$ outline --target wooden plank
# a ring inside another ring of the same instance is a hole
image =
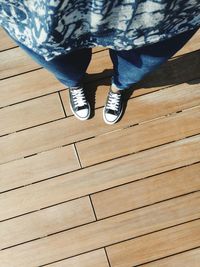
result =
[[[194,248],[200,245],[200,220],[190,222],[182,225],[154,233],[135,239],[112,246],[107,248],[108,255],[111,262],[111,266],[116,267],[129,267],[133,266],[164,257],[189,249]]]
[[[92,48],[92,53],[95,53],[100,52],[109,48],[101,46],[97,46]]]
[[[199,104],[199,96],[198,83],[189,85],[185,84],[176,86],[172,88],[167,88],[164,90],[132,99],[128,103],[125,114],[120,122],[111,127],[105,124],[102,117],[102,109],[97,110],[95,113],[95,118],[82,122],[73,117],[57,121],[29,129],[23,132],[20,132],[0,139],[0,149],[2,152],[0,156],[0,162],[2,163],[49,149],[68,144],[111,131],[115,130],[148,120],[187,108],[189,108]]]
[[[0,52],[7,49],[13,48],[17,46],[12,40],[12,39],[8,37],[7,33],[3,30],[4,29],[0,27],[0,41],[1,39],[0,46]]]
[[[8,77],[20,74],[26,72],[36,69],[40,68],[40,66],[31,59],[22,49],[17,47],[17,48],[12,49],[5,51],[1,53],[0,70],[0,79],[8,78]]]
[[[0,131],[0,135],[4,135],[7,134],[30,127],[44,123],[61,118],[65,117],[61,103],[58,94],[50,95],[35,99],[15,105],[4,108],[0,110],[0,122],[1,126]]]
[[[0,196],[2,205],[0,210],[3,212],[1,220],[32,210],[37,210],[43,207],[52,205],[78,197],[79,197],[112,187],[150,176],[176,168],[191,164],[199,161],[200,155],[200,137],[196,136],[167,145],[139,153],[92,167],[69,174],[64,175],[54,179],[46,181],[13,191]],[[195,173],[199,173],[199,165],[188,167],[194,169],[193,176],[195,176]],[[32,192],[37,192],[37,198],[31,200],[29,197]],[[26,180],[21,179],[21,185],[26,184]],[[120,166],[117,173],[112,170]],[[51,192],[51,199],[48,198],[48,192]],[[28,198],[29,199],[27,203],[21,200]],[[10,208],[5,210],[5,205]],[[187,168],[183,171],[187,173]]]
[[[52,93],[65,88],[63,84],[56,80],[56,78],[47,71],[43,69],[39,70],[20,75],[7,79],[0,81],[0,107],[2,107],[13,104],[18,102],[27,100],[32,98],[41,96],[47,94]]]
[[[91,168],[82,169],[78,171],[64,175],[38,183],[32,184],[28,186],[19,188],[19,189],[0,194],[0,220],[4,220],[16,216],[23,214],[69,200],[80,197],[113,187],[144,178],[148,176],[157,174],[164,171],[194,163],[199,161],[199,139],[194,138],[191,143],[186,139],[182,146],[174,145],[154,150],[148,151],[150,153],[140,153],[108,162],[103,164],[100,164]],[[199,164],[183,169],[184,174],[188,172],[194,178],[200,171],[200,164]],[[176,157],[174,159],[174,153],[176,153]],[[112,171],[117,168],[117,172]],[[34,194],[34,198],[29,197]],[[184,152],[188,154],[179,154]],[[49,197],[49,192],[51,193]],[[28,199],[28,201],[23,200]]]
[[[73,256],[106,246],[145,234],[188,221],[197,219],[200,211],[200,192],[175,199],[174,199],[161,203],[131,212],[126,213],[103,220],[95,222],[40,239],[4,250],[0,251],[0,261],[4,267],[11,266],[38,266]],[[200,222],[195,221],[195,222],[189,224],[189,231],[187,225],[177,227],[176,231],[178,232],[175,240],[179,240],[178,235],[181,232],[182,241],[177,250],[186,249],[197,246],[197,242],[199,245],[199,230]],[[112,247],[108,249],[108,251],[111,258],[111,262],[114,262],[113,258],[117,247]],[[167,230],[169,236],[170,236],[170,232],[175,230]],[[121,250],[119,255],[123,255],[121,251]],[[156,242],[154,237],[153,241]],[[129,250],[132,251],[133,247]]]
[[[93,80],[98,78],[108,76],[111,74],[112,62],[109,56],[109,51],[108,49],[94,54],[92,54],[92,59],[88,67],[87,72],[88,74],[92,74],[93,77],[90,77],[89,80]],[[98,65],[97,63],[98,61]]]
[[[154,262],[141,265],[143,267],[173,267],[180,267],[184,266],[191,267],[199,267],[200,257],[200,248],[198,248],[180,254],[165,258]]]
[[[9,220],[0,223],[0,236],[1,240],[0,249],[1,249],[28,241],[70,228],[82,224],[95,220],[89,200],[83,198],[45,209]],[[122,200],[120,212],[138,208],[144,205],[150,205],[155,202],[161,201],[194,191],[199,189],[200,185],[198,175],[194,176],[187,172],[185,173],[179,170],[174,171],[154,177],[151,179],[145,179],[145,181],[135,182],[135,191],[130,188],[130,192],[126,191],[131,200],[126,203],[122,193],[122,197],[117,201],[116,206]],[[98,219],[102,219],[103,216],[99,216],[99,209],[98,205],[93,205],[97,214]],[[109,209],[104,206],[107,211],[106,215],[109,216],[116,214],[119,210],[116,212],[108,212]],[[148,184],[151,192],[146,195],[146,191],[148,191]],[[47,195],[51,199],[51,190]],[[109,202],[103,201],[102,206]],[[31,198],[35,196],[35,194],[31,194]],[[166,186],[165,191],[161,188]],[[165,179],[170,181],[164,183]],[[196,205],[196,198],[193,204]],[[158,189],[160,193],[155,193]],[[131,201],[136,203],[131,205]],[[152,196],[154,192],[156,197]],[[111,193],[115,194],[116,190]],[[172,175],[174,179],[170,179]],[[151,189],[154,185],[155,189]],[[112,200],[116,200],[114,196]],[[98,202],[94,200],[94,204]],[[125,207],[121,208],[123,204]],[[159,186],[156,186],[158,182]],[[171,191],[169,190],[171,185]],[[66,215],[66,209],[68,212]],[[54,219],[52,223],[52,218]]]
[[[56,263],[46,265],[46,266],[59,267],[95,267],[93,266],[102,267],[109,267],[109,266],[104,249],[101,249],[87,253],[74,257],[70,258],[66,260],[60,261]]]
[[[97,218],[100,219],[120,213],[135,209],[151,204],[181,195],[186,194],[190,191],[190,192],[200,190],[200,180],[197,173],[193,175],[186,171],[190,169],[178,169],[168,172],[152,177],[148,179],[141,180],[117,187],[100,192],[92,195],[92,200]]]
[[[23,74],[0,81],[0,107],[2,107],[22,101],[50,93],[56,92],[67,87],[61,83],[48,71],[43,69],[40,69],[35,71]]]
[[[200,50],[197,51],[193,52],[182,56],[173,58],[164,63],[163,68],[161,67],[155,71],[154,71],[146,76],[146,79],[143,80],[134,86],[134,89],[140,88],[144,87],[147,91],[150,87],[158,87],[158,89],[162,86],[168,86],[188,81],[188,84],[193,83],[192,80],[195,79],[193,75],[190,71],[188,67],[188,63],[192,69],[195,74],[196,72],[196,78],[199,78],[200,61],[199,57],[200,53]],[[181,69],[184,68],[184,70]]]
[[[192,38],[186,43],[184,47],[175,54],[175,56],[179,56],[184,54],[189,53],[193,51],[199,50],[200,48],[200,41],[199,43],[200,37],[200,30],[198,30]]]
[[[0,223],[0,236],[1,240],[0,249],[2,249],[32,240],[44,237],[62,231],[95,221],[95,217],[93,211],[89,197],[85,197],[58,205],[19,217],[6,221]],[[35,196],[33,194],[30,198]]]
[[[0,107],[2,107],[15,103],[26,100],[31,98],[40,96],[48,93],[55,92],[59,90],[64,89],[66,86],[57,81],[53,75],[45,70],[41,69],[30,73],[20,74],[25,71],[29,71],[37,68],[33,60],[28,57],[21,49],[17,48],[18,50],[14,49],[7,51],[3,52],[0,56],[1,58],[0,69],[2,77],[0,78],[5,78],[4,76],[8,77],[12,75],[21,74],[18,76],[12,77],[8,79],[0,81]],[[96,69],[97,61],[101,60],[100,61],[99,66],[101,67],[101,71],[99,68],[97,71],[101,72],[103,64],[105,65],[105,60],[107,60],[107,51],[102,51],[101,58],[96,52],[93,56],[93,61],[91,62],[89,72],[94,72],[94,69]],[[100,74],[95,74],[88,77],[87,80],[93,80],[102,75]],[[5,53],[13,53],[12,55],[8,55]],[[14,61],[8,58],[16,59]],[[104,76],[107,75],[105,72]],[[100,63],[102,59],[102,64]]]
[[[70,145],[65,147],[59,148],[45,152],[23,159],[15,161],[0,165],[0,183],[1,187],[0,188],[0,192],[1,192],[22,186],[45,179],[72,171],[80,168],[80,166],[73,146]]]
[[[76,144],[77,149],[82,166],[84,167],[125,155],[137,152],[143,150],[169,142],[187,137],[196,134],[200,133],[200,105],[199,107],[187,110],[183,112],[175,114],[171,116],[162,117],[155,120],[149,121],[126,129],[113,132],[90,139]],[[159,105],[156,107],[159,108]]]
[[[27,54],[20,48],[18,47],[13,49],[5,51],[1,54],[0,71],[0,79],[7,78],[11,76],[16,75],[23,73],[40,68],[41,66],[39,65]],[[105,71],[104,70],[104,66],[107,65],[109,69],[110,67],[111,69],[111,62],[108,58],[108,50],[104,50],[100,52],[93,54],[93,60],[89,66],[87,72],[90,74],[94,74],[89,78],[92,79],[97,78],[102,76],[101,72]],[[98,66],[96,65],[96,61],[100,62],[99,63]],[[106,71],[104,75],[104,77],[106,73],[108,75]]]

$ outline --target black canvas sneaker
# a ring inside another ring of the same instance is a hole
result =
[[[73,113],[78,119],[83,120],[87,120],[90,116],[91,111],[90,106],[87,100],[86,99],[83,87],[69,87],[69,90],[70,106]]]
[[[104,121],[108,124],[113,124],[117,122],[120,118],[122,114],[123,110],[123,104],[122,97],[122,93],[115,93],[111,91],[111,88],[110,90],[107,97],[106,104],[103,110],[103,115]]]

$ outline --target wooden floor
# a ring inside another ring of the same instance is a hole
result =
[[[69,110],[67,89],[49,73],[42,69],[9,40],[1,29],[0,34],[0,49],[0,186],[0,267],[34,267],[38,266],[63,267],[130,267],[134,266],[157,267],[200,267],[200,261],[200,43],[200,31],[172,58],[158,70],[151,74],[136,86],[127,104],[125,113],[120,122],[112,126],[103,124],[102,110],[109,87],[112,65],[106,49],[94,48],[92,61],[88,69],[87,86],[90,93],[90,100],[96,108],[92,118],[85,122],[78,121]]]

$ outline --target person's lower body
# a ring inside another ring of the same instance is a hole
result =
[[[130,50],[116,51],[111,49],[109,50],[111,59],[113,63],[114,74],[112,78],[112,85],[120,90],[128,89],[133,85],[143,79],[144,75],[145,76],[159,67],[170,58],[186,44],[196,32],[199,29],[193,29],[195,30],[185,32],[177,35],[169,39],[149,45],[145,46],[135,49]]]
[[[24,45],[16,41],[17,44],[36,62],[47,70],[54,74],[57,79],[67,87],[68,87],[69,91],[70,107],[73,113],[78,119],[83,120],[87,120],[90,116],[91,110],[90,105],[86,98],[83,86],[83,80],[86,73],[86,70],[91,60],[92,52],[91,48],[80,49],[65,55],[60,55],[49,61],[47,61],[41,56],[37,54],[33,51]]]
[[[104,121],[109,124],[112,124],[118,121],[121,116],[123,108],[123,96],[122,92],[127,89],[128,89],[141,80],[148,74],[156,69],[174,55],[177,51],[181,49],[195,33],[199,29],[193,29],[195,30],[185,32],[169,39],[160,42],[135,49],[118,51],[111,49],[109,49],[110,56],[113,63],[113,75],[111,78],[111,85],[103,112]],[[92,50],[91,48],[80,49],[66,55],[58,56],[52,60],[47,61],[22,44],[17,42],[19,46],[25,50],[33,59],[46,69],[53,73],[57,79],[69,88],[70,100],[70,105],[73,112],[76,117],[83,120],[88,119],[90,115],[90,106],[85,97],[83,86],[84,77],[88,66],[91,60]]]
[[[120,119],[123,109],[123,94],[122,94],[125,89],[128,89],[138,82],[142,80],[145,76],[153,71],[159,67],[170,58],[185,45],[198,29],[193,29],[195,30],[185,32],[163,41],[135,49],[119,51],[109,49],[110,56],[113,63],[113,75],[111,79],[111,87],[107,97],[106,103],[103,111],[103,115],[104,121],[108,124],[112,124],[116,122]]]

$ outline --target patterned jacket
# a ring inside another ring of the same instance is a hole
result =
[[[88,47],[103,46],[118,50],[127,50],[139,47],[166,39],[188,30],[191,30],[200,26],[200,0],[0,0],[0,24],[13,38],[22,43],[37,53],[43,56],[46,60],[50,60],[58,55],[65,54],[77,49]]]

